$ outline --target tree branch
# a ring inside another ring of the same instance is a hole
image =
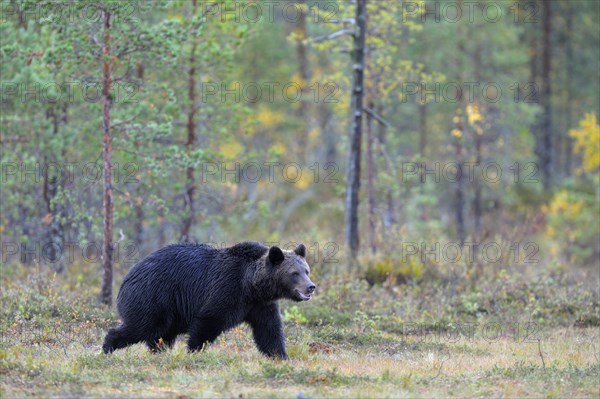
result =
[[[325,35],[314,38],[309,41],[309,42],[316,43],[328,40],[332,40],[338,37],[345,35],[349,35],[354,36],[355,34],[352,30],[348,29],[342,29],[340,30],[332,33],[328,35]]]
[[[363,108],[364,112],[368,114],[375,119],[381,124],[387,127],[388,128],[392,128],[393,126],[387,121],[379,115],[373,110],[367,107]]]
[[[341,18],[339,19],[333,19],[325,21],[328,23],[344,23],[355,24],[355,19],[353,18]]]

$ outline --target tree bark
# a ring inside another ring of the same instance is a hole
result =
[[[102,97],[103,105],[103,149],[104,171],[104,194],[103,198],[104,218],[104,240],[102,261],[103,273],[103,278],[100,296],[100,300],[107,305],[111,305],[112,301],[112,283],[113,273],[112,269],[113,255],[113,209],[112,186],[112,148],[111,127],[110,125],[111,117],[110,113],[112,100],[111,95],[111,60],[112,54],[110,44],[110,23],[111,13],[107,8],[104,12],[104,43],[102,51],[103,59]]]
[[[420,133],[419,148],[420,155],[424,158],[426,149],[427,141],[427,127],[426,123],[427,119],[427,104],[424,102],[418,105],[419,109],[419,129]]]
[[[462,175],[456,180],[455,197],[455,212],[457,233],[457,237],[461,244],[465,242],[466,234],[464,212],[465,202],[464,176]],[[454,128],[461,132],[462,136],[455,139],[454,143],[456,163],[462,167],[464,163],[464,151],[462,141],[466,133],[466,124],[462,121],[466,116],[464,100],[464,96],[459,91],[459,110],[461,111],[454,126]],[[457,65],[461,75],[460,78],[461,82],[464,82],[464,74],[462,66],[462,58],[465,54],[465,36],[462,28],[462,24],[457,25],[458,48],[457,57]],[[462,7],[462,0],[459,0],[460,7]]]
[[[188,96],[190,107],[188,112],[187,129],[187,136],[186,147],[188,155],[191,155],[194,149],[196,140],[195,122],[195,118],[197,106],[196,95],[196,83],[195,79],[196,71],[196,59],[195,55],[197,46],[196,37],[192,35],[192,46],[189,59],[188,88]],[[195,186],[194,176],[195,172],[194,166],[188,166],[186,172],[186,197],[187,213],[182,222],[180,241],[186,242],[190,241],[190,230],[194,220],[195,206],[194,202]],[[196,15],[197,7],[197,0],[192,0],[192,18]]]
[[[323,157],[325,160],[325,165],[336,162],[338,155],[337,149],[338,141],[338,137],[333,129],[329,128],[330,121],[332,118],[332,113],[329,104],[320,104],[317,108],[318,125],[319,125],[321,136],[324,146],[323,150],[324,154]]]
[[[567,7],[566,18],[566,60],[567,58],[566,67],[567,76],[566,83],[567,89],[566,130],[567,131],[572,128],[573,118],[572,119],[573,88],[573,84],[570,80],[574,78],[574,64],[575,62],[573,52],[573,5],[570,3],[563,3]],[[572,138],[567,134],[563,136],[565,141],[564,158],[564,173],[567,178],[571,175],[572,165],[572,159],[573,145]]]
[[[474,187],[473,210],[474,223],[473,230],[473,237],[475,242],[479,242],[481,236],[482,205],[482,184],[478,174],[474,173]],[[472,131],[475,143],[475,163],[481,167],[482,158],[483,132],[478,132],[476,128],[470,130]],[[481,82],[482,80],[481,74],[482,62],[481,55],[482,49],[481,45],[478,45],[474,55],[475,77],[476,81]],[[478,112],[483,113],[482,108]],[[480,105],[477,102],[476,105]]]
[[[464,211],[465,198],[464,179],[464,175],[461,175],[457,180],[455,194],[455,213],[457,229],[457,237],[462,246],[466,237]],[[461,139],[457,139],[455,143],[455,155],[457,164],[462,166],[464,163],[463,148]],[[463,126],[459,123],[456,128],[460,130]]]
[[[60,219],[63,213],[62,207],[57,203],[53,203],[58,193],[58,189],[62,183],[57,176],[50,176],[49,169],[46,169],[46,173],[44,173],[44,197],[47,212],[51,217],[49,224],[49,228],[46,235],[48,240],[47,244],[52,244],[49,248],[47,255],[48,259],[53,265],[54,269],[59,273],[63,272],[65,267],[64,258],[62,253],[64,238],[64,231]],[[47,112],[47,117],[52,120],[52,132],[55,137],[59,135],[59,125],[60,123],[59,116],[56,112],[55,107],[51,106]],[[47,159],[45,163],[47,166]]]
[[[547,189],[552,186],[552,172],[553,152],[551,108],[551,63],[552,55],[551,40],[552,26],[551,22],[552,16],[552,12],[551,1],[542,1],[543,19],[543,27],[542,46],[543,50],[542,59],[541,82],[542,83],[541,94],[541,100],[543,108],[540,125],[541,143],[538,154],[541,163],[540,168],[542,172],[544,188]]]
[[[369,237],[371,252],[374,253],[377,251],[376,239],[375,216],[375,202],[374,183],[375,175],[373,153],[373,137],[372,116],[368,113],[366,122],[367,126],[367,195],[368,215]],[[372,102],[369,106],[370,109],[374,109]]]
[[[303,96],[301,101],[299,103],[299,117],[304,125],[304,130],[298,138],[298,153],[300,164],[303,165],[306,160],[306,153],[308,138],[308,134],[310,130],[309,115],[309,103],[303,99],[306,93],[309,76],[309,66],[306,48],[304,41],[306,37],[306,15],[308,11],[308,8],[302,10],[299,14],[297,25],[298,33],[300,37],[296,40],[296,54],[299,68],[298,72],[301,79],[301,88]],[[303,8],[306,4],[305,0],[298,0],[297,3]]]
[[[366,0],[357,0],[356,7],[356,30],[353,40],[354,47],[352,53],[353,75],[352,106],[351,105],[352,119],[347,177],[347,185],[345,203],[345,240],[349,250],[351,261],[355,261],[359,248],[358,213],[359,201],[360,177],[362,124],[365,59],[364,55],[367,20]]]
[[[419,114],[419,153],[421,158],[425,161],[425,154],[427,139],[427,127],[426,123],[427,113],[427,105],[424,101],[418,104]],[[425,204],[419,205],[420,220],[424,222],[427,221],[427,210]],[[425,185],[424,183],[420,185],[420,189],[421,195],[425,195]]]
[[[166,237],[166,226],[164,209],[161,205],[157,211],[157,217],[159,221],[158,232],[158,247],[161,248],[166,245],[167,240]]]
[[[474,177],[474,193],[473,206],[474,226],[473,233],[474,241],[479,242],[481,234],[482,206],[482,185],[477,173]],[[475,152],[476,150],[475,159],[476,165],[481,165],[482,159],[482,143],[483,139],[481,135],[475,132]]]
[[[393,196],[393,192],[392,188],[388,187],[386,189],[386,205],[382,217],[382,223],[384,228],[387,229],[391,228],[396,222],[395,213],[395,205]],[[385,151],[385,147],[387,143],[386,130],[386,126],[381,123],[378,126],[378,132],[379,152],[382,158],[386,157]],[[377,110],[377,114],[382,115],[383,111],[383,107],[379,105]]]
[[[143,225],[145,216],[144,211],[143,203],[137,203],[137,199],[135,205],[135,229],[134,227],[135,233],[135,244],[138,251],[142,254],[142,246],[144,242],[144,229]]]

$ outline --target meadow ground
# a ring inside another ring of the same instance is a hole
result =
[[[592,288],[597,282],[588,276],[589,287],[576,282],[584,279],[547,274],[529,282],[501,273],[489,282],[479,281],[477,290],[466,284],[449,286],[441,277],[436,283],[416,285],[370,286],[362,279],[348,277],[322,277],[319,294],[307,304],[283,303],[290,362],[265,359],[255,350],[249,330],[243,326],[230,331],[202,353],[187,353],[183,336],[173,350],[153,355],[141,344],[108,355],[100,354],[105,327],[117,323],[115,311],[96,303],[93,273],[84,271],[57,277],[46,271],[19,267],[2,272],[2,333],[0,345],[0,372],[2,397],[277,397],[557,397],[600,397],[600,335],[597,294]]]

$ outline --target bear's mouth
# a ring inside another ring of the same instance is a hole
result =
[[[305,294],[297,290],[296,291],[298,298],[304,301],[307,301],[311,299],[312,295],[313,294],[307,293],[309,294]]]

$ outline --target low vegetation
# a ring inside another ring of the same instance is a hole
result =
[[[589,269],[570,274],[557,268],[517,273],[501,269],[487,279],[470,280],[456,270],[446,275],[426,269],[417,284],[383,282],[370,285],[363,276],[327,274],[325,269],[314,269],[320,290],[311,302],[299,304],[283,302],[283,310],[290,362],[268,360],[258,353],[247,328],[238,328],[227,333],[202,353],[187,353],[183,336],[173,350],[151,355],[144,345],[136,345],[110,355],[101,354],[101,343],[107,327],[118,322],[115,310],[97,303],[96,294],[87,287],[97,287],[97,270],[85,265],[62,276],[40,268],[4,267],[1,282],[2,291],[0,361],[1,388],[3,397],[28,396],[215,397],[425,397],[458,396],[565,397],[598,396],[600,371],[600,310],[596,281]]]

